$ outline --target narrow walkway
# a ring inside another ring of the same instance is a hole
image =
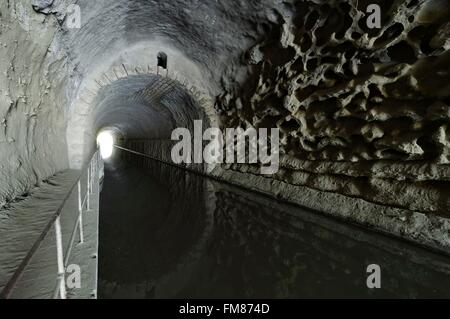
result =
[[[69,170],[51,177],[48,181],[32,191],[30,196],[19,202],[12,204],[10,208],[0,211],[0,252],[0,290],[4,288],[35,243],[58,209],[78,177],[79,171]]]
[[[63,250],[65,258],[71,244],[72,235],[78,216],[78,194],[76,183],[81,171],[73,170],[67,170],[50,178],[39,187],[35,188],[27,198],[13,204],[0,212],[0,289],[2,297],[15,298],[54,298],[57,285],[58,272],[57,265],[57,253],[55,237],[54,222],[57,213],[64,201],[67,200],[60,214]],[[70,259],[66,260],[66,265],[79,262],[81,269],[82,287],[73,291],[68,291],[68,298],[87,298],[96,296],[96,286],[97,266],[96,260],[85,262],[91,255],[96,257],[98,239],[98,179],[95,180],[91,204],[92,210],[84,212],[83,223],[85,230],[85,241],[82,247],[74,245],[71,254]],[[81,178],[82,192],[86,192],[87,184],[87,173]],[[79,241],[77,236],[75,243]]]

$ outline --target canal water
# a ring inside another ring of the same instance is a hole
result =
[[[300,207],[278,202],[272,198],[215,181],[161,163],[149,161],[144,167],[120,162],[106,164],[100,207],[99,298],[399,298],[450,298],[450,259],[404,242],[348,225]],[[381,289],[369,289],[367,285],[367,267],[373,263],[381,267]]]

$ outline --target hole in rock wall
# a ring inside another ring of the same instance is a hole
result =
[[[157,67],[160,67],[164,69],[167,69],[168,65],[168,59],[167,54],[166,54],[163,52],[159,52],[157,56]]]

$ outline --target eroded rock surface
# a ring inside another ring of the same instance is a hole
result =
[[[432,0],[426,1],[378,1],[382,10],[382,29],[368,29],[366,7],[374,1],[298,1],[293,4],[283,2],[284,9],[277,14],[278,22],[271,24],[269,34],[260,42],[242,55],[251,76],[240,86],[224,86],[226,92],[217,100],[216,109],[221,115],[221,125],[225,127],[279,127],[282,133],[283,170],[274,178],[296,185],[305,185],[321,190],[359,197],[382,204],[447,215],[450,207],[449,193],[450,163],[449,143],[450,129],[450,50],[449,30],[450,5],[447,1]],[[235,170],[257,173],[257,169],[234,166]]]

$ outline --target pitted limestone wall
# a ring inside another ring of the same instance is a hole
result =
[[[300,1],[288,6],[293,14],[290,19],[281,16],[266,37],[243,56],[251,76],[237,88],[224,86],[225,93],[219,98],[216,107],[221,117],[223,127],[278,127],[281,131],[282,170],[273,178],[291,185],[306,186],[317,190],[361,198],[378,204],[449,217],[450,207],[450,72],[450,2],[441,0],[403,1]],[[366,22],[366,8],[371,2],[381,4],[382,29],[368,29]],[[259,167],[229,166],[232,170],[257,175]],[[349,207],[353,206],[349,197]]]

